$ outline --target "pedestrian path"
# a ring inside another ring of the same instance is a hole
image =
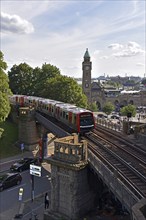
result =
[[[37,215],[37,217],[39,220],[43,220],[44,210],[44,194],[40,195],[39,197],[35,198],[33,202],[31,200],[25,203],[24,211],[23,212],[23,220],[27,220],[31,218],[34,219],[34,216]]]

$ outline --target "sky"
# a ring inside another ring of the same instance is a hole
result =
[[[92,66],[92,78],[103,76],[138,76],[145,77],[146,49],[146,0],[85,0],[35,0],[0,0],[1,8],[0,33],[0,49],[4,55],[4,60],[8,66],[8,71],[14,64],[18,65],[25,62],[32,67],[41,67],[45,63],[53,65],[60,69],[62,75],[64,75],[76,78],[82,77],[82,64],[84,55],[87,47],[91,58]]]

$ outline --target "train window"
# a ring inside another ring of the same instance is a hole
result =
[[[94,123],[93,118],[92,116],[83,116],[85,117],[80,117],[80,124],[81,126],[92,125]]]
[[[76,115],[74,115],[74,121],[76,124]]]
[[[66,120],[68,120],[68,113],[66,113]]]
[[[65,112],[63,110],[63,118],[65,118]]]

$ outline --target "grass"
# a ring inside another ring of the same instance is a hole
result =
[[[2,123],[0,123],[0,128],[3,128],[4,130],[4,131],[1,138],[0,139],[0,159],[5,158],[16,155],[16,154],[20,154],[21,152],[21,150],[16,147],[15,144],[18,139],[18,128],[17,124],[12,123],[12,122],[8,120]]]

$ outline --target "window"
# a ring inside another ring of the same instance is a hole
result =
[[[68,113],[66,113],[66,120],[68,120]]]

